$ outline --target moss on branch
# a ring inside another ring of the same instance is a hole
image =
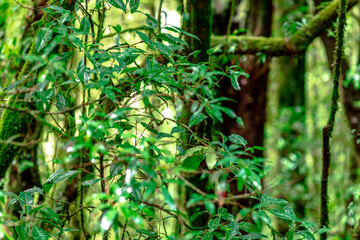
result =
[[[271,56],[295,55],[304,53],[310,43],[332,25],[332,23],[336,21],[338,15],[337,12],[340,0],[335,0],[326,7],[311,19],[301,28],[291,36],[286,38],[263,37],[247,36],[229,36],[229,37],[227,42],[225,36],[212,36],[212,47],[220,46],[222,48],[235,46],[235,54],[255,54],[261,52]],[[348,11],[353,7],[360,2],[360,0],[348,0]]]

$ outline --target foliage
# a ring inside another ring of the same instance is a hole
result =
[[[53,157],[47,167],[51,169],[41,187],[36,187],[23,191],[19,194],[3,191],[10,201],[7,205],[18,204],[21,209],[18,217],[5,215],[1,217],[4,235],[11,239],[67,239],[75,235],[120,239],[255,239],[271,237],[261,233],[266,228],[274,238],[279,235],[272,223],[270,216],[280,218],[289,225],[287,240],[299,236],[308,239],[315,239],[313,234],[327,231],[296,217],[288,202],[261,193],[261,179],[264,175],[262,168],[263,160],[252,156],[253,151],[262,147],[247,147],[246,139],[236,134],[226,136],[218,131],[215,139],[206,139],[197,129],[206,120],[222,123],[224,114],[241,123],[241,119],[230,109],[221,104],[232,99],[216,96],[217,83],[224,77],[229,77],[235,90],[240,90],[238,76],[248,76],[238,67],[230,67],[224,72],[210,61],[206,63],[190,63],[183,53],[188,44],[179,36],[197,37],[179,28],[166,24],[158,28],[158,21],[149,14],[139,10],[139,0],[96,1],[94,8],[90,10],[80,2],[75,2],[75,12],[61,5],[51,5],[43,10],[53,17],[47,22],[39,22],[33,46],[34,50],[25,56],[24,76],[3,90],[2,96],[19,96],[16,92],[25,92],[22,99],[32,102],[15,110],[20,116],[32,116],[43,128],[40,143],[49,135],[62,144],[62,152]],[[124,16],[146,17],[146,26],[132,35],[132,42],[123,38],[121,25],[104,26],[103,19],[110,9]],[[236,217],[226,210],[239,198],[249,198],[256,203],[250,208],[243,208]],[[186,179],[197,174],[206,181],[209,192],[203,192]],[[77,201],[69,202],[64,196],[70,186],[75,186],[78,192]],[[230,183],[235,181],[239,191],[248,191],[242,195],[228,195]],[[116,32],[112,44],[106,44],[103,38],[106,30]],[[204,206],[204,210],[189,216],[186,210],[199,205]],[[193,227],[193,223],[203,214],[207,220],[201,227]],[[25,137],[5,144],[28,143]],[[184,121],[183,115],[189,105],[191,116]],[[193,190],[189,197],[183,193],[185,186]],[[36,85],[27,85],[29,76]],[[100,18],[96,21],[93,12],[97,12]],[[2,195],[2,204],[5,209],[5,199]],[[79,219],[78,225],[71,222]],[[200,167],[205,161],[206,167]]]

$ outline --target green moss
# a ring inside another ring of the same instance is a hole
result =
[[[32,116],[25,112],[16,111],[8,109],[5,109],[1,117],[0,122],[0,140],[4,141],[15,136],[20,135],[16,139],[12,139],[12,141],[23,141],[24,137],[23,136],[28,134],[31,122],[34,120]],[[8,144],[0,143],[0,178],[4,178],[7,170],[17,153],[20,147],[12,144]],[[25,98],[25,94],[21,94],[17,95],[14,95],[8,104],[13,108],[26,108],[33,109],[33,106],[25,103],[21,103],[12,100],[21,100]],[[34,26],[37,28],[44,26],[55,18],[61,16],[57,14],[46,12],[41,19]],[[18,77],[18,81],[19,80],[23,79],[30,71],[34,64],[27,61],[24,64]],[[73,10],[75,1],[71,3],[64,1],[61,6],[68,10]],[[35,42],[36,38],[34,38],[30,49],[28,54],[36,54],[35,46]],[[26,87],[32,87],[37,83],[34,81],[28,81],[29,77],[24,83]],[[71,124],[71,133],[74,132],[75,126],[75,118],[72,117],[70,120]]]
[[[19,135],[26,135],[28,131],[28,127],[32,120],[31,116],[28,114],[16,111],[5,109],[1,117],[0,122],[0,140],[6,140],[14,136]],[[18,151],[19,147],[11,144],[0,144],[0,178],[4,177],[7,169],[13,160]],[[18,137],[12,141],[21,141],[24,137]],[[17,108],[18,106],[13,105]]]

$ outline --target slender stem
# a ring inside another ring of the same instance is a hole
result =
[[[102,178],[101,183],[101,189],[104,194],[105,192],[105,186],[104,171],[104,155],[102,154],[100,154],[100,169],[99,167],[100,173],[100,178]]]
[[[158,32],[160,32],[161,28],[161,14],[162,10],[163,0],[160,0],[158,12],[157,16],[158,24]]]

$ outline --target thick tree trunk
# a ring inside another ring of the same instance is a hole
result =
[[[240,67],[251,76],[247,79],[241,76],[239,80],[241,87],[241,91],[235,91],[231,86],[230,81],[222,81],[219,90],[221,95],[235,100],[237,103],[229,102],[225,105],[232,109],[236,114],[242,118],[245,126],[244,128],[232,119],[228,117],[224,118],[223,130],[225,135],[234,134],[238,134],[244,137],[247,141],[249,146],[262,146],[264,141],[264,128],[266,120],[267,91],[269,67],[270,58],[261,59],[257,56],[251,55],[246,55],[241,58]],[[254,0],[250,1],[248,15],[246,24],[249,35],[260,36],[270,37],[271,33],[272,13],[272,0]],[[263,153],[259,151],[254,155],[261,157]]]
[[[224,116],[224,122],[221,126],[221,130],[225,135],[238,134],[245,138],[249,146],[263,146],[264,142],[264,129],[266,120],[267,90],[270,58],[251,55],[241,56],[239,60],[234,59],[224,64],[231,65],[238,64],[245,72],[249,74],[249,78],[240,77],[238,80],[242,89],[238,92],[232,87],[229,79],[225,79],[220,82],[219,95],[235,100],[236,102],[227,102],[223,105],[233,110],[236,114],[243,119],[244,127],[230,117]],[[270,37],[271,33],[272,17],[272,10],[273,8],[271,0],[250,0],[246,24],[248,35]],[[250,199],[242,199],[237,201],[237,205],[225,205],[229,212],[235,215],[239,212],[239,208],[251,206],[253,204]],[[230,191],[232,195],[244,194],[248,190],[240,191],[239,192],[236,181],[230,181]],[[255,151],[255,157],[263,157],[263,151]]]

